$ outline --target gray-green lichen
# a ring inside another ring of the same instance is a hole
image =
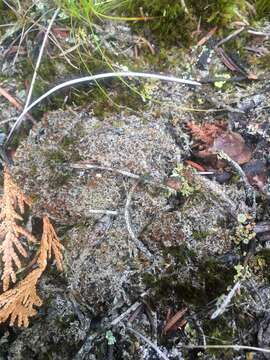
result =
[[[196,191],[185,197],[146,182],[150,180],[161,183],[173,174],[187,151],[179,145],[169,129],[170,120],[161,113],[158,117],[152,109],[142,117],[123,113],[107,117],[102,120],[83,110],[48,113],[41,123],[34,127],[29,136],[19,147],[14,160],[13,175],[24,191],[34,198],[33,213],[40,218],[45,212],[55,221],[61,231],[61,237],[65,247],[65,273],[53,280],[54,272],[50,272],[41,284],[40,292],[44,297],[44,309],[47,315],[40,313],[37,319],[33,319],[33,327],[20,334],[10,348],[9,353],[16,352],[15,359],[20,358],[18,352],[34,357],[38,352],[47,351],[54,358],[58,358],[58,353],[62,353],[62,358],[68,358],[65,348],[67,342],[72,345],[75,354],[80,348],[89,333],[95,334],[97,343],[106,341],[105,335],[109,322],[118,315],[122,308],[131,305],[143,292],[148,292],[149,299],[158,302],[161,314],[167,301],[198,306],[201,300],[200,292],[206,293],[204,300],[220,295],[232,281],[233,269],[225,267],[212,259],[230,250],[232,243],[227,223],[233,222],[235,213],[245,211],[244,192],[235,188],[223,186],[202,177],[189,169],[183,172],[186,180]],[[90,170],[83,169],[86,164],[106,167],[140,175],[142,180],[134,191],[130,205],[126,208],[127,197],[135,180],[113,171],[105,171],[98,168]],[[128,230],[126,220],[126,211],[134,234],[156,259],[154,263],[139,251]],[[96,329],[89,329],[89,319],[95,319],[103,332],[96,334]],[[136,353],[129,348],[129,357],[133,359],[143,359],[143,351]],[[99,347],[92,359],[103,359],[106,351]],[[40,326],[46,327],[46,335],[41,339],[38,335],[32,337],[32,331],[40,334]],[[130,338],[126,333],[119,340],[121,345]],[[113,213],[93,213],[94,210],[106,210]],[[72,164],[81,165],[81,169],[72,168]],[[180,128],[179,133],[184,139],[184,134]],[[55,285],[46,285],[51,280]]]

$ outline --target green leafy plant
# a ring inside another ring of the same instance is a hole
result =
[[[106,338],[109,346],[112,345],[114,345],[116,343],[116,339],[113,334],[111,330],[110,330],[106,332]]]
[[[173,177],[179,180],[179,188],[178,192],[184,197],[188,197],[199,191],[199,186],[193,183],[192,180],[191,172],[194,170],[190,169],[192,168],[186,167],[182,164],[178,164],[176,168],[173,169],[172,176]]]
[[[234,277],[234,282],[236,283],[238,281],[243,281],[251,277],[252,275],[250,268],[248,266],[244,266],[241,264],[237,264],[239,265],[234,266],[234,269],[236,273]]]

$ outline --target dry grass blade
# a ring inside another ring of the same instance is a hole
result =
[[[217,26],[216,26],[213,28],[201,39],[200,40],[197,44],[197,46],[203,46],[215,33],[217,29]]]
[[[37,75],[38,69],[40,65],[42,58],[42,57],[47,40],[49,34],[54,21],[60,10],[60,8],[57,8],[49,24],[47,29],[42,43],[37,61],[32,79],[29,91],[27,97],[24,109],[26,109],[28,106],[30,102],[33,90]]]

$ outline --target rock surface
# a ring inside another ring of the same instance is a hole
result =
[[[189,183],[190,194],[176,194],[160,186],[177,167],[186,153],[177,144],[168,129],[169,121],[165,117],[153,118],[150,113],[143,118],[124,114],[115,115],[102,121],[83,111],[59,111],[48,114],[31,132],[29,136],[18,149],[14,161],[13,175],[26,193],[34,199],[33,213],[38,217],[46,213],[56,222],[65,250],[65,271],[61,276],[51,271],[41,283],[40,290],[45,303],[32,327],[19,333],[7,352],[13,359],[41,357],[46,353],[55,359],[67,359],[71,357],[67,347],[71,347],[72,356],[83,358],[89,337],[93,336],[92,348],[101,346],[100,351],[95,350],[89,359],[103,359],[107,351],[102,339],[111,321],[140,298],[146,292],[147,301],[153,302],[157,295],[160,303],[155,306],[163,312],[167,301],[166,291],[170,294],[170,301],[182,303],[185,299],[180,290],[194,292],[190,299],[190,306],[198,301],[196,293],[208,291],[202,287],[202,275],[194,276],[194,272],[207,271],[208,261],[231,250],[230,229],[226,229],[226,224],[239,211],[245,211],[244,192],[209,181],[189,170],[190,174],[182,172],[183,184]],[[123,328],[124,334],[119,330],[117,352],[130,359],[144,359],[143,348],[136,353],[127,330]],[[134,189],[136,179],[122,174],[117,170],[126,171],[140,176],[140,180]],[[140,251],[138,243],[146,249],[150,257]],[[227,285],[216,278],[220,290]],[[147,322],[145,318],[141,324],[142,329],[147,329]],[[91,170],[83,168],[90,164],[97,167]],[[128,229],[127,214],[133,237]],[[231,279],[228,269],[221,267],[225,271]],[[41,339],[41,331],[47,328]],[[76,163],[81,169],[73,168]]]

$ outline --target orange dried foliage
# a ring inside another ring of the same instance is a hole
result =
[[[227,126],[224,122],[218,123],[219,124],[214,124],[206,123],[202,125],[198,125],[194,122],[190,122],[186,125],[190,131],[192,136],[196,142],[197,147],[201,144],[207,146],[211,146],[213,143],[215,138],[220,135],[226,130]]]
[[[239,164],[243,164],[251,160],[251,151],[246,144],[244,138],[239,134],[235,132],[227,130],[227,125],[224,123],[212,124],[206,123],[201,126],[191,122],[187,125],[194,140],[195,155],[200,158],[201,158],[210,163],[213,168],[223,168],[227,164],[223,161],[219,161],[216,155],[217,153],[222,151]]]
[[[17,185],[13,182],[7,166],[4,171],[4,193],[0,204],[1,208],[0,215],[0,236],[2,240],[1,249],[3,264],[3,273],[1,279],[3,282],[3,290],[6,291],[10,286],[10,279],[14,284],[16,281],[16,270],[21,270],[22,266],[19,256],[27,257],[27,252],[21,241],[22,236],[26,237],[28,241],[36,242],[35,237],[18,223],[18,222],[23,220],[22,216],[17,212],[17,208],[21,214],[25,213],[25,205],[31,206],[31,202],[29,198],[25,196]]]
[[[49,220],[48,216],[43,217],[43,237],[45,238],[42,240],[48,244],[48,258],[50,259],[53,253],[55,260],[56,260],[56,264],[58,271],[63,271],[63,256],[62,252],[63,250],[63,246],[60,242],[59,238],[58,238],[52,225]]]
[[[40,246],[35,264],[37,267],[30,272],[24,279],[19,282],[11,289],[9,289],[10,281],[16,282],[15,265],[18,270],[22,268],[18,254],[27,257],[27,252],[25,248],[21,243],[20,238],[22,235],[31,241],[36,241],[33,235],[17,223],[23,219],[16,211],[19,207],[21,214],[24,214],[26,203],[29,207],[32,203],[22,192],[18,186],[12,180],[9,170],[5,167],[4,174],[4,194],[1,202],[0,223],[0,235],[3,240],[1,245],[0,252],[4,255],[2,256],[3,266],[3,274],[2,276],[4,293],[0,294],[0,323],[10,319],[10,326],[16,323],[20,327],[22,326],[27,327],[29,323],[29,318],[35,315],[37,311],[35,308],[41,306],[42,302],[36,291],[37,283],[47,266],[47,260],[54,256],[56,260],[57,269],[63,271],[63,255],[62,253],[63,247],[58,238],[52,225],[49,220],[48,216],[44,216],[43,221],[43,234],[40,242]]]
[[[5,322],[10,316],[10,325],[13,326],[17,320],[18,327],[22,326],[27,327],[29,324],[29,317],[36,315],[36,310],[33,306],[41,306],[42,302],[41,298],[37,295],[36,290],[36,286],[38,280],[42,274],[43,270],[41,268],[37,268],[27,275],[25,279],[18,283],[14,288],[7,291],[0,295],[0,323]]]
[[[63,248],[47,216],[43,217],[43,233],[40,245],[39,254],[36,263],[38,267],[30,272],[24,279],[17,284],[14,288],[7,291],[0,295],[0,323],[5,322],[9,317],[11,327],[16,322],[19,327],[23,326],[26,327],[29,325],[29,318],[37,314],[37,312],[34,306],[39,307],[42,305],[42,300],[37,294],[36,289],[37,283],[47,266],[47,259],[50,259],[52,252],[56,259],[58,269],[63,270],[63,256],[61,252]]]

